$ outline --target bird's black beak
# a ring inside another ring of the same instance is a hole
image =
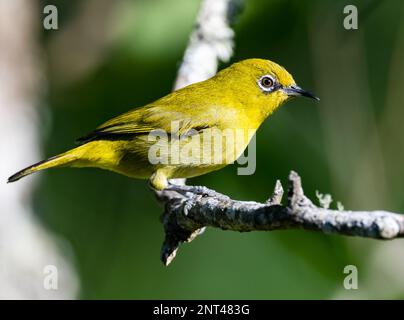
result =
[[[318,101],[320,101],[320,99],[316,96],[309,92],[303,89],[296,85],[291,85],[291,86],[283,88],[282,89],[284,92],[290,96],[302,96],[314,99]]]

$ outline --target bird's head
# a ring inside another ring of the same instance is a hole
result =
[[[270,114],[286,101],[292,97],[301,96],[319,100],[316,96],[298,86],[290,73],[281,66],[271,61],[262,59],[249,59],[236,63],[222,71],[227,83],[233,83],[228,87],[232,88],[235,95],[248,106],[260,109],[266,116]]]

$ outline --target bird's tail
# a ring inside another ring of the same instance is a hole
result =
[[[14,174],[8,178],[8,183],[14,182],[26,176],[38,171],[50,168],[56,167],[67,166],[71,165],[78,160],[81,153],[80,151],[80,147],[68,151],[64,153],[36,163]]]

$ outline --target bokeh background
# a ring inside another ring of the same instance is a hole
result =
[[[389,242],[329,235],[305,231],[288,231],[240,233],[209,229],[192,243],[183,245],[173,263],[168,268],[162,265],[158,257],[164,234],[159,219],[162,210],[145,183],[102,170],[67,168],[47,171],[1,188],[3,205],[1,214],[14,214],[5,206],[12,192],[28,183],[32,188],[22,201],[32,212],[32,218],[52,237],[50,241],[69,266],[69,278],[59,284],[58,293],[50,292],[47,297],[71,297],[91,299],[178,299],[275,299],[404,298],[404,240]],[[404,141],[403,137],[404,101],[402,94],[404,83],[404,2],[399,0],[360,0],[356,1],[314,0],[248,0],[234,26],[236,46],[232,62],[251,57],[269,58],[285,66],[303,88],[312,89],[321,99],[320,104],[301,98],[289,102],[264,123],[257,135],[257,170],[253,176],[237,176],[236,165],[189,181],[190,184],[202,184],[239,199],[265,201],[271,193],[275,182],[279,177],[285,184],[289,170],[296,170],[302,177],[306,195],[315,200],[315,191],[329,193],[349,209],[383,209],[404,213]],[[136,106],[141,106],[166,94],[171,90],[199,7],[199,0],[108,0],[30,1],[20,6],[21,15],[10,25],[0,24],[3,39],[28,18],[31,24],[26,30],[36,54],[25,66],[33,66],[35,90],[31,122],[20,122],[18,110],[14,110],[14,127],[1,130],[8,147],[0,148],[1,184],[12,173],[36,160],[56,154],[74,146],[73,141],[106,120]],[[15,159],[27,146],[13,135],[15,131],[24,131],[28,126],[38,138],[31,142],[41,152],[30,158]],[[43,30],[43,8],[47,4],[57,5],[59,14],[59,30]],[[359,30],[345,30],[343,9],[346,4],[355,4],[359,11]],[[350,291],[343,288],[345,265],[356,265],[359,273],[359,289]],[[13,237],[22,237],[25,231],[9,222],[7,229]],[[33,245],[20,245],[19,252],[30,254],[37,252]],[[14,274],[18,282],[28,276],[21,273]],[[7,106],[0,106],[0,116],[8,112]],[[11,243],[3,235],[1,248]],[[70,294],[56,296],[67,289]],[[8,48],[0,42],[0,51]],[[63,267],[58,274],[63,277]]]

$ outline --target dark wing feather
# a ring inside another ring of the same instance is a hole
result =
[[[138,109],[134,109],[127,112],[104,123],[95,130],[87,135],[76,140],[77,143],[82,144],[96,140],[123,140],[130,139],[137,135],[148,134],[154,130],[163,130],[168,133],[175,133],[179,135],[185,134],[191,130],[199,131],[210,127],[206,118],[202,119],[197,119],[181,112],[176,111],[174,106],[165,105],[161,107],[150,105]],[[172,121],[176,121],[177,123],[173,128]]]

